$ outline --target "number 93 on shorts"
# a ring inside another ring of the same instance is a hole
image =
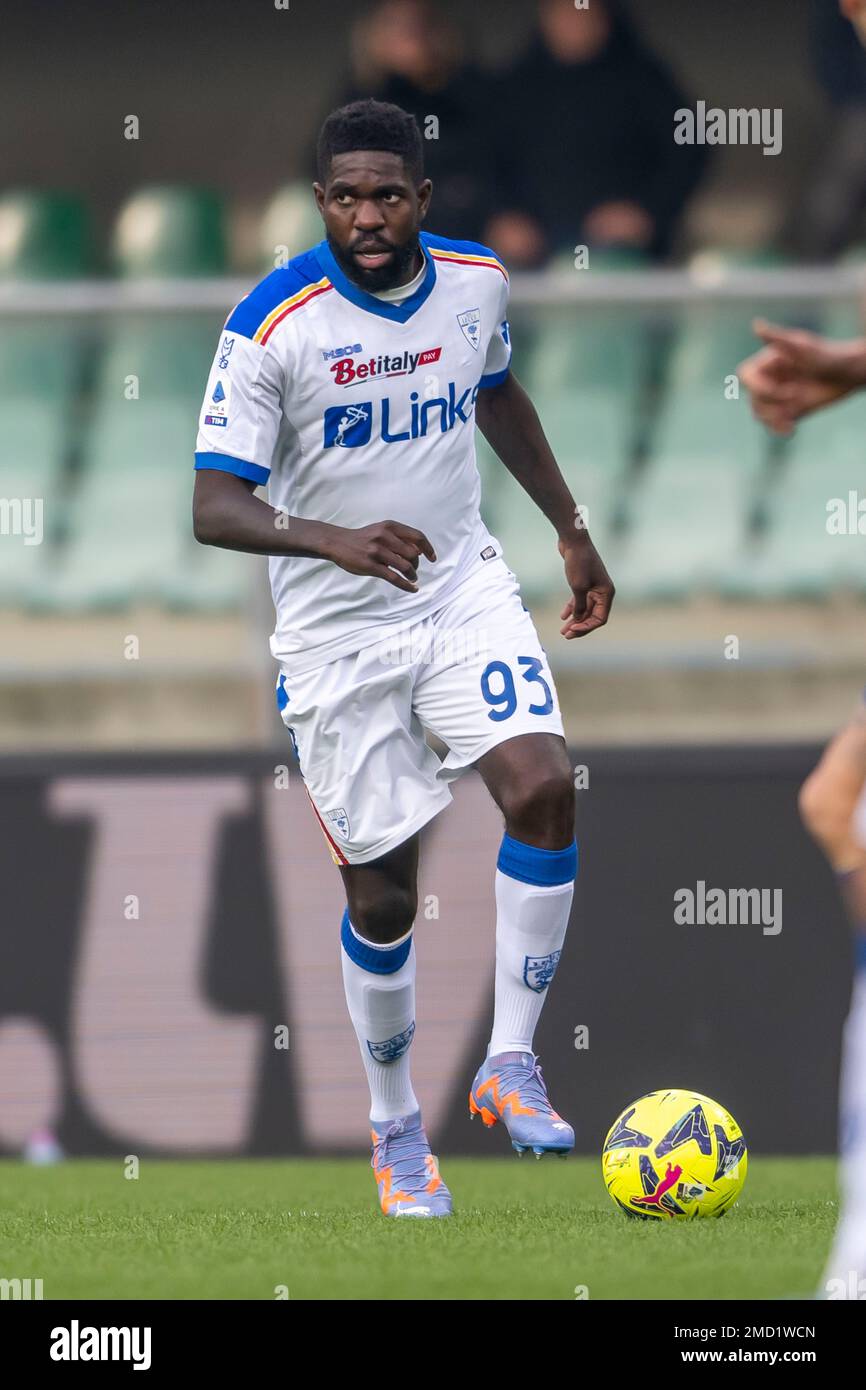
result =
[[[494,565],[475,574],[441,607],[424,619],[379,633],[358,650],[308,672],[280,671],[276,701],[293,741],[305,787],[336,864],[360,864],[379,858],[415,833],[452,800],[448,784],[499,743],[525,733],[544,732],[564,736],[560,708],[548,662],[512,571],[498,558]],[[449,749],[444,762],[425,739],[425,731],[433,734]]]

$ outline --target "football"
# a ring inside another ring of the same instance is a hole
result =
[[[685,1219],[720,1216],[734,1204],[743,1188],[747,1171],[747,1146],[741,1130],[727,1110],[706,1096],[687,1090],[657,1090],[642,1097],[626,1108],[613,1124],[605,1139],[602,1156],[603,1180],[612,1199],[626,1215],[651,1219]]]

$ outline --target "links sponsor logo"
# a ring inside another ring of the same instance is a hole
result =
[[[354,448],[368,444],[373,437],[386,444],[403,443],[424,437],[432,433],[447,433],[460,424],[468,424],[471,419],[479,387],[467,388],[458,397],[456,383],[448,382],[446,395],[422,400],[417,391],[411,392],[407,403],[393,403],[389,396],[378,402],[357,402],[350,405],[329,407],[324,412],[324,447]]]
[[[349,354],[361,350],[359,344],[352,348],[332,350],[339,359],[332,362],[329,369],[336,385],[346,387],[359,382],[413,374],[417,369],[439,361],[442,350],[441,345],[418,352],[405,351],[399,354],[383,354],[358,363]]]

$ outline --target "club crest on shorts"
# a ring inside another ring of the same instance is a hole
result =
[[[325,817],[343,838],[348,838],[350,832],[349,819],[345,808],[335,808],[325,812]]]
[[[473,308],[457,315],[457,321],[465,338],[476,352],[480,344],[480,308]]]
[[[413,1021],[407,1029],[384,1041],[373,1042],[367,1040],[368,1049],[372,1057],[380,1063],[386,1063],[394,1061],[401,1057],[407,1050],[411,1043],[415,1032],[415,1022]]]
[[[524,960],[523,978],[527,986],[535,992],[541,992],[546,989],[554,975],[561,955],[561,949],[542,957],[536,957],[526,956]]]

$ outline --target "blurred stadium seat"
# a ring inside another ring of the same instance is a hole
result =
[[[226,271],[226,246],[223,211],[219,198],[210,190],[179,186],[166,185],[141,188],[128,200],[119,213],[111,240],[111,259],[116,272],[125,277],[199,277],[220,275]]]
[[[262,215],[258,239],[262,271],[266,272],[322,240],[324,233],[323,225],[312,196],[309,181],[298,180],[278,190],[266,207]]]
[[[80,384],[85,349],[80,329],[67,319],[52,316],[33,320],[16,320],[0,337],[0,496],[7,499],[40,499],[49,534],[39,545],[10,544],[0,547],[0,606],[25,602],[52,568],[55,557],[52,521],[59,509],[64,486],[64,472],[75,433],[75,398]],[[87,218],[83,203],[66,195],[20,191],[0,196],[0,281],[60,281],[83,276],[93,264]]]
[[[191,459],[203,383],[207,377],[220,324],[207,316],[128,313],[108,323],[95,375],[81,471],[66,514],[67,540],[51,569],[27,595],[32,607],[65,611],[123,607],[137,601],[177,606],[234,607],[243,598],[244,557],[225,554],[215,560],[193,542],[190,523]],[[112,241],[112,262],[125,279],[161,279],[226,273],[222,210],[212,194],[195,189],[149,188],[138,192],[120,212]]]

